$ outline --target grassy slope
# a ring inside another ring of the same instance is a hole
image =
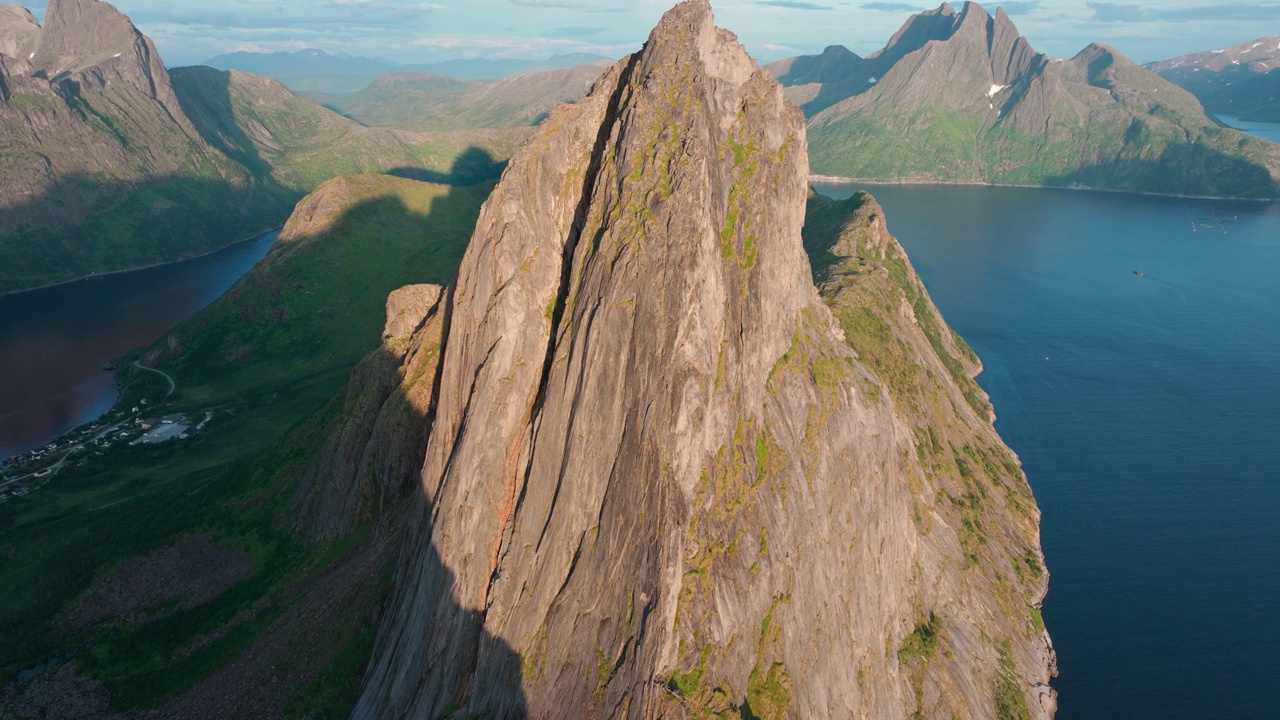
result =
[[[333,176],[404,169],[431,170],[441,181],[464,182],[488,179],[493,175],[492,167],[484,177],[450,177],[458,157],[471,148],[482,150],[497,158],[507,158],[520,138],[519,134],[478,132],[443,134],[416,133],[364,127],[295,94],[276,81],[236,72],[223,72],[204,67],[178,68],[172,73],[185,110],[192,116],[202,133],[227,154],[262,173],[270,173],[278,183],[296,192],[306,193]]]
[[[184,396],[201,405],[254,397],[287,381],[336,372],[342,379],[354,364],[377,345],[383,321],[383,306],[389,291],[410,283],[449,284],[472,230],[479,207],[487,195],[489,185],[453,188],[386,176],[338,177],[318,189],[304,205],[322,198],[343,209],[339,229],[321,242],[288,238],[296,229],[291,223],[278,246],[218,303],[170,333],[184,350],[160,367],[181,379]],[[432,233],[424,236],[426,218]]]
[[[333,205],[333,227],[319,239],[304,232],[292,245],[280,247],[222,299],[175,330],[183,351],[160,365],[179,380],[176,410],[226,406],[204,434],[180,445],[119,450],[59,476],[48,488],[0,507],[0,666],[7,674],[79,647],[81,668],[106,683],[120,706],[146,707],[232,663],[288,606],[308,602],[307,585],[352,546],[310,547],[276,530],[292,467],[310,454],[326,416],[326,403],[339,392],[356,362],[379,343],[385,297],[392,289],[411,282],[450,282],[489,186],[451,188],[382,176],[335,180],[321,189]],[[208,604],[131,630],[100,626],[62,636],[52,625],[93,578],[113,566],[201,530],[248,553],[255,560],[256,575]],[[320,708],[322,717],[342,717],[342,704],[351,702],[370,639],[369,608],[379,595],[371,587],[331,631],[332,672],[291,689],[295,711]],[[126,401],[158,394],[158,376],[134,373],[127,377]],[[170,344],[162,341],[150,354],[173,355]]]
[[[1047,581],[1037,549],[1039,512],[1019,463],[991,426],[994,415],[986,395],[973,378],[981,367],[980,360],[940,315],[900,245],[889,235],[882,210],[869,195],[862,193],[842,202],[811,195],[803,237],[821,295],[840,323],[848,343],[881,385],[862,392],[889,394],[915,437],[915,456],[908,461],[920,466],[934,496],[917,487],[916,521],[922,533],[932,532],[929,518],[937,514],[958,531],[964,555],[964,577],[977,597],[988,598],[996,605],[1006,637],[983,637],[981,641],[1001,661],[999,674],[991,680],[996,703],[992,715],[1000,720],[1026,718],[1029,691],[1017,664],[1039,664],[1040,658],[1009,658],[1010,640],[1033,640],[1045,630],[1037,610],[1027,603],[1042,597]],[[916,696],[917,708],[923,708],[927,683],[936,683],[947,692],[964,693],[966,688],[949,686],[948,667],[955,659],[947,647],[966,640],[948,637],[946,625],[921,609],[920,624],[897,651]],[[949,390],[946,375],[959,393]]]

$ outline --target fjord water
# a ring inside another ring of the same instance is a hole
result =
[[[980,381],[992,397],[1002,435],[1019,455],[1043,512],[1043,543],[1052,580],[1043,614],[1060,657],[1060,720],[1215,719],[1276,717],[1280,674],[1280,397],[1280,204],[1202,201],[1058,190],[975,187],[870,187],[948,322],[975,348],[987,367]],[[823,194],[847,198],[852,186],[822,186]]]
[[[1280,143],[1280,124],[1272,123],[1253,122],[1242,120],[1239,116],[1223,115],[1217,115],[1220,120],[1231,127],[1272,142]]]
[[[179,322],[215,300],[267,253],[280,232],[274,231],[202,258],[0,297],[0,460],[38,447],[109,410],[117,398],[113,375],[102,367],[126,352],[154,341]]]

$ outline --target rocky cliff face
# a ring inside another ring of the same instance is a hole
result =
[[[838,83],[794,77],[786,69],[813,60],[800,59],[771,66],[808,113],[815,170],[820,174],[879,180],[948,181],[1087,187],[1212,196],[1275,197],[1280,191],[1280,147],[1219,126],[1190,94],[1133,64],[1113,49],[1093,44],[1068,61],[1035,52],[1001,8],[993,15],[969,1],[959,11],[949,5],[912,17],[882,50],[851,67]]]
[[[354,368],[337,420],[331,427],[318,455],[311,461],[295,493],[295,527],[312,538],[325,540],[347,536],[354,527],[386,512],[390,505],[407,496],[422,466],[426,442],[433,417],[432,408],[447,301],[441,286],[415,285],[402,288],[389,295],[382,345]]]
[[[789,58],[770,64],[767,69],[785,86],[784,94],[787,100],[801,107],[809,116],[866,88],[873,73],[867,71],[867,61],[842,46],[828,46],[820,55]]]
[[[0,55],[27,60],[31,58],[39,43],[40,27],[37,20],[25,7],[14,5],[0,6]]]
[[[46,227],[79,221],[86,209],[83,202],[56,207],[30,207],[44,194],[59,191],[58,182],[69,175],[116,171],[124,179],[136,179],[140,172],[130,166],[127,147],[136,143],[160,173],[175,170],[186,153],[199,152],[195,131],[172,115],[177,102],[164,67],[154,60],[154,48],[114,7],[91,0],[53,0],[47,9],[47,28],[42,30],[25,9],[8,6],[0,17],[0,52],[10,88],[0,111],[0,142],[5,147],[3,208],[15,214],[5,233],[26,227]],[[158,150],[176,139],[179,148],[171,159]]]
[[[808,161],[803,117],[727,31],[716,29],[708,2],[693,0],[668,12],[641,52],[616,64],[582,103],[557,109],[515,157],[484,209],[461,267],[443,334],[439,384],[396,599],[385,615],[355,717],[670,717],[1046,718],[1053,712],[1048,641],[1034,608],[1045,590],[1034,502],[1016,462],[991,428],[991,408],[970,377],[978,362],[942,321],[869,200],[840,205],[807,200]],[[816,289],[805,245],[821,260]]]
[[[103,91],[110,85],[124,84],[159,103],[172,121],[180,126],[192,138],[196,137],[194,130],[182,114],[168,74],[152,41],[135,28],[131,21],[113,6],[97,0],[50,0],[46,14],[47,20],[32,62],[54,82],[71,80],[69,87],[83,91],[86,86]]]

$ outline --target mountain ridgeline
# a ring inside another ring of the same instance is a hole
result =
[[[364,89],[385,75],[400,73],[426,73],[473,81],[485,81],[572,68],[606,60],[603,56],[584,53],[557,55],[542,61],[518,59],[459,59],[423,64],[402,65],[384,59],[331,54],[319,49],[306,49],[293,52],[236,52],[217,56],[206,61],[205,65],[224,70],[234,70],[279,80],[294,91],[302,93],[350,93]]]
[[[1280,123],[1280,36],[1272,36],[1213,51],[1182,56],[1144,66],[1192,93],[1212,112],[1237,116],[1248,121]]]
[[[208,252],[283,223],[295,203],[323,181],[340,174],[392,171],[460,184],[493,178],[528,128],[427,133],[365,127],[298,96],[275,80],[199,67],[166,70],[152,42],[111,5],[95,0],[50,0],[44,28],[21,6],[0,6],[0,292],[20,290],[102,272],[146,266]],[[448,175],[467,151],[488,156],[460,176]]]
[[[609,69],[584,101],[555,109],[517,153],[486,203],[452,287],[410,289],[389,305],[409,308],[390,357],[361,366],[294,496],[293,521],[309,537],[343,537],[382,507],[409,501],[404,546],[353,717],[687,717],[1050,718],[1053,652],[1036,609],[1046,589],[1035,504],[1017,461],[992,429],[993,410],[974,380],[979,361],[943,321],[869,196],[838,203],[810,195],[805,119],[727,31],[716,29],[708,1],[692,0],[668,12],[641,51]],[[416,483],[381,475],[377,468],[402,466],[422,462]],[[397,445],[404,437],[420,438],[417,455]]]
[[[270,227],[269,218],[288,212],[292,200],[207,144],[184,112],[179,96],[151,41],[110,5],[90,0],[51,0],[43,29],[25,9],[7,6],[0,15],[0,217],[0,292],[73,278],[90,272],[140,266],[210,250]]]
[[[480,128],[503,130],[531,127],[543,118],[558,104],[580,100],[613,61],[586,64],[572,68],[540,72],[491,82],[472,81],[425,72],[402,72],[385,75],[357,93],[330,96],[315,94],[309,96],[327,107],[365,125],[431,132],[446,132]]]
[[[1225,127],[1209,116],[1192,94],[1138,66],[1110,47],[1094,43],[1069,60],[1051,58],[1034,50],[1001,8],[993,16],[969,1],[958,11],[948,4],[912,17],[882,50],[865,59],[837,46],[819,55],[784,60],[769,66],[807,115],[816,174],[882,181],[981,183],[1073,187],[1221,197],[1270,198],[1280,196],[1280,147]]]

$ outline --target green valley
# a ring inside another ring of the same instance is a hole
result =
[[[0,612],[0,632],[5,638],[0,666],[11,677],[50,660],[55,668],[5,702],[41,702],[88,685],[91,710],[126,709],[162,706],[200,716],[345,717],[371,644],[370,610],[389,589],[386,570],[394,545],[371,537],[368,522],[340,541],[309,541],[291,532],[291,490],[342,406],[336,399],[359,360],[378,347],[387,294],[406,283],[450,283],[491,183],[456,188],[377,174],[332,179],[305,200],[270,255],[220,300],[138,355],[176,378],[173,412],[214,413],[207,430],[182,443],[117,448],[58,473],[39,491],[7,503],[0,517],[0,582],[11,589]],[[124,406],[163,396],[166,380],[123,363]],[[259,687],[259,694],[228,693],[247,683]],[[102,607],[104,594],[134,598]],[[395,522],[397,508],[385,506],[383,522]],[[330,640],[319,648],[312,641],[321,634]]]

